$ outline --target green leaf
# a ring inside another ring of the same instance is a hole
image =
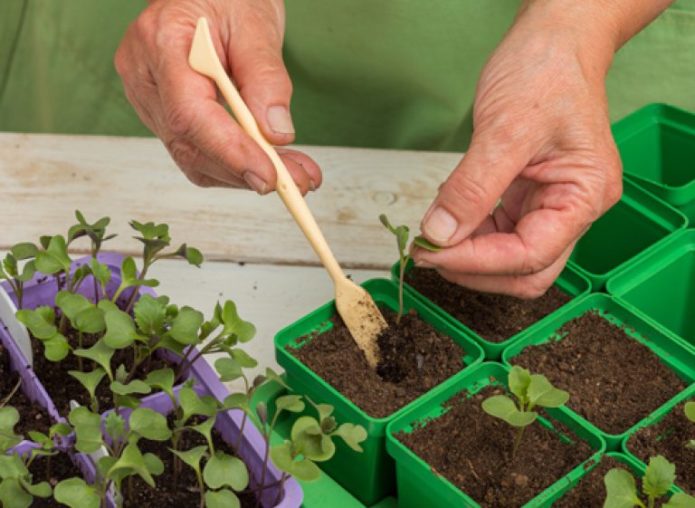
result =
[[[255,327],[252,323],[245,321],[239,316],[236,305],[233,301],[229,300],[224,303],[221,311],[220,320],[223,325],[223,333],[226,335],[232,335],[240,342],[244,343],[250,341],[255,335],[256,331]]]
[[[115,473],[121,472],[128,476],[132,474],[138,474],[150,487],[155,487],[155,483],[145,461],[144,457],[135,443],[130,442],[124,449],[121,455],[111,467],[107,474],[110,476]]]
[[[134,322],[130,315],[120,310],[109,310],[104,313],[104,317],[106,326],[106,332],[102,339],[105,344],[111,348],[116,349],[122,349],[127,347],[137,340],[145,340],[137,331]]]
[[[660,455],[649,459],[649,463],[643,479],[643,489],[644,493],[655,498],[658,498],[666,494],[676,480],[675,465]]]
[[[213,417],[210,417],[198,424],[191,426],[190,429],[204,436],[208,444],[209,450],[214,450],[214,445],[212,437],[212,430],[217,418]]]
[[[484,400],[482,404],[482,409],[488,414],[494,417],[501,419],[514,427],[524,427],[529,425],[535,421],[538,413],[525,411],[519,411],[513,400],[506,396],[502,395],[495,395]]]
[[[97,334],[103,332],[105,328],[105,324],[104,313],[94,305],[78,313],[73,321],[71,321],[74,327],[79,331],[89,334]]]
[[[239,348],[234,348],[230,350],[232,358],[243,368],[254,368],[259,364],[256,360],[250,356],[243,350]]]
[[[143,381],[135,379],[137,380],[133,380],[127,384],[124,384],[118,381],[113,381],[110,386],[111,391],[119,395],[145,394],[149,394],[151,392],[151,388],[148,384]]]
[[[136,302],[133,309],[136,323],[140,330],[147,335],[163,334],[165,330],[164,326],[166,318],[166,310],[168,302],[168,297],[163,297],[155,298],[150,295],[145,294]]]
[[[379,217],[380,222],[383,224],[386,229],[395,234],[395,229],[390,223],[388,217],[384,214],[380,214]]]
[[[167,420],[165,416],[151,409],[145,408],[137,408],[132,413],[129,420],[131,431],[135,432],[147,439],[158,441],[165,441],[171,437],[171,432],[168,426]]]
[[[20,282],[27,282],[35,276],[36,270],[36,266],[35,261],[27,261],[24,266],[21,274],[16,277]]]
[[[0,478],[4,479],[9,478],[19,478],[27,476],[29,472],[21,458],[16,454],[12,454],[8,455],[0,455]]]
[[[397,227],[395,231],[395,235],[397,240],[397,245],[400,252],[402,253],[406,251],[409,237],[409,229],[406,225],[402,225]]]
[[[687,418],[691,421],[695,423],[695,402],[686,402],[684,411]]]
[[[100,498],[94,486],[87,484],[82,478],[70,478],[61,481],[56,485],[54,493],[54,498],[59,502],[71,508],[100,508]]]
[[[351,423],[342,423],[335,432],[335,435],[340,436],[350,448],[357,452],[362,452],[363,450],[359,444],[367,439],[367,432],[365,428],[360,425],[356,425]]]
[[[267,380],[272,381],[277,383],[283,387],[289,389],[289,387],[282,377],[271,368],[267,367],[265,372],[265,376]]]
[[[68,436],[72,432],[72,428],[68,424],[60,422],[62,423],[57,423],[51,426],[49,430],[49,435],[52,437],[57,435],[60,436]]]
[[[99,415],[90,411],[86,407],[80,406],[71,410],[68,419],[75,430],[77,440],[75,446],[78,451],[85,453],[92,453],[98,450],[103,444],[101,429],[101,419]]]
[[[508,377],[509,390],[516,396],[518,400],[525,404],[528,402],[528,389],[531,382],[531,376],[528,370],[518,366],[513,366],[510,371]]]
[[[94,258],[90,258],[88,265],[92,274],[97,281],[102,287],[107,285],[111,279],[112,274],[110,268],[106,265],[100,262]]]
[[[8,406],[0,408],[0,452],[3,452],[16,445],[22,440],[22,436],[15,433],[14,428],[19,421],[20,417],[18,412],[14,407]]]
[[[177,250],[176,254],[181,257],[187,260],[189,264],[199,267],[204,261],[202,253],[197,249],[193,247],[189,247],[185,244],[183,244]]]
[[[205,494],[205,504],[206,508],[238,508],[241,506],[238,497],[231,491],[227,489],[223,489],[218,491],[207,491]]]
[[[82,311],[95,305],[82,295],[62,290],[57,293],[55,299],[56,306],[60,308],[64,315],[72,322],[74,322],[76,316]]]
[[[276,401],[276,406],[278,410],[283,410],[291,412],[296,413],[302,412],[305,408],[305,404],[301,395],[285,395],[277,398]]]
[[[57,334],[50,339],[43,341],[45,357],[49,360],[55,362],[59,362],[66,358],[70,350],[69,344],[66,338],[61,334]]]
[[[614,468],[607,473],[604,479],[607,494],[605,499],[604,508],[633,508],[636,506],[644,506],[639,499],[637,493],[635,480],[630,473],[622,469]]]
[[[174,319],[170,330],[169,331],[169,336],[179,343],[185,345],[194,345],[199,343],[198,331],[204,321],[204,317],[202,313],[190,307],[181,307],[178,314]]]
[[[67,273],[70,271],[71,261],[67,251],[66,239],[59,234],[50,238],[46,250],[37,252],[36,257],[36,267],[39,272],[49,275],[55,274],[63,271]]]
[[[117,441],[126,436],[125,419],[114,411],[110,411],[107,415],[105,419],[105,429],[107,433],[113,440]]]
[[[216,360],[214,364],[222,382],[228,382],[239,378],[243,375],[242,368],[236,360],[232,358],[223,357]]]
[[[106,374],[102,368],[98,367],[90,372],[75,371],[75,370],[68,371],[68,374],[79,381],[88,392],[91,400],[95,398],[96,389]]]
[[[315,407],[319,415],[319,420],[322,421],[331,416],[334,410],[334,406],[327,404],[316,404]]]
[[[148,470],[152,475],[157,476],[162,475],[165,469],[165,466],[161,459],[156,455],[152,453],[144,453],[143,457],[145,465]]]
[[[78,349],[74,351],[74,355],[90,359],[102,367],[109,377],[109,379],[113,379],[112,369],[110,363],[115,350],[108,346],[102,339],[98,341],[91,347],[87,349]]]
[[[215,399],[209,396],[201,397],[191,388],[186,386],[179,391],[179,404],[183,411],[183,421],[186,422],[191,416],[196,415],[211,417],[217,412],[217,403]]]
[[[52,493],[52,489],[50,485],[47,481],[42,481],[36,484],[32,484],[24,478],[20,478],[20,483],[25,490],[31,495],[36,498],[46,498],[50,497]]]
[[[335,445],[330,437],[322,433],[319,423],[316,419],[308,416],[301,416],[294,423],[291,430],[291,440],[296,449],[299,450],[304,457],[310,460],[319,462],[328,460],[335,454]]]
[[[43,340],[52,339],[57,333],[57,329],[55,325],[55,314],[52,308],[46,306],[42,306],[32,310],[26,309],[22,309],[16,312],[17,319],[28,328],[31,333],[36,339]]]
[[[431,242],[421,235],[417,235],[419,236],[414,237],[413,242],[414,245],[430,252],[437,252],[443,249],[442,247],[435,244]]]
[[[175,380],[175,376],[174,371],[170,368],[164,368],[149,372],[144,382],[152,388],[161,390],[170,395],[173,395],[173,388]]]
[[[249,398],[246,393],[233,393],[226,397],[223,402],[223,409],[241,409],[246,412],[250,412],[250,407]]]
[[[181,460],[195,471],[200,472],[200,463],[202,459],[208,451],[208,446],[201,445],[185,451],[181,451],[172,449],[169,450],[181,459]]]
[[[292,444],[287,440],[283,444],[272,447],[270,453],[272,461],[278,469],[294,476],[301,481],[312,481],[318,479],[321,473],[319,467],[308,459],[294,460],[292,456]]]
[[[249,482],[249,473],[243,461],[236,457],[218,451],[206,462],[203,472],[203,477],[206,485],[212,489],[218,489],[227,486],[238,492],[246,488]]]
[[[43,433],[36,431],[28,431],[27,434],[29,439],[34,442],[40,445],[42,449],[50,449],[54,447],[53,439],[47,435]]]
[[[18,260],[23,260],[35,257],[38,252],[37,246],[32,243],[28,242],[24,242],[22,243],[18,243],[11,247],[10,251],[14,257]]]
[[[569,393],[563,390],[558,389],[554,387],[545,376],[537,374],[533,374],[528,389],[529,403],[530,401],[529,409],[538,406],[548,408],[555,408],[564,405],[569,399]]]
[[[668,502],[662,505],[662,508],[695,508],[695,497],[684,493],[675,493]]]
[[[0,501],[3,507],[4,508],[27,508],[31,505],[33,500],[32,496],[23,489],[18,478],[7,478],[0,482]]]

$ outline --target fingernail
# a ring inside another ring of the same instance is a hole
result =
[[[311,191],[315,191],[317,187],[313,180],[311,178],[309,181],[309,186]]]
[[[288,109],[283,106],[272,106],[268,108],[267,117],[268,122],[271,128],[275,133],[282,134],[294,134],[295,132],[292,120]]]
[[[258,193],[262,195],[266,194],[268,191],[268,187],[265,181],[255,174],[250,171],[248,171],[243,174],[244,181],[254,190]]]
[[[447,210],[441,207],[436,207],[430,214],[423,225],[423,231],[430,239],[436,243],[446,243],[454,234],[458,227],[458,222]]]

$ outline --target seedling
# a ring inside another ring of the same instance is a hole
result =
[[[676,478],[675,465],[671,463],[662,456],[651,457],[642,482],[642,493],[638,492],[635,479],[631,473],[624,469],[614,468],[607,473],[604,479],[607,493],[603,508],[654,508],[657,501],[667,496],[674,484]],[[667,501],[660,505],[664,508],[695,508],[695,498],[685,493],[676,493]],[[648,503],[642,502],[645,497]]]
[[[0,265],[0,280],[6,280],[16,295],[17,301],[17,307],[21,309],[23,304],[24,284],[32,278],[36,271],[35,257],[38,251],[37,247],[31,243],[20,243],[11,247]],[[24,262],[22,267],[18,266],[22,261]]]
[[[694,423],[695,423],[695,402],[687,402],[685,405],[684,412],[687,419]],[[695,439],[691,439],[686,445],[686,447],[695,450]]]
[[[411,258],[410,253],[413,246],[416,246],[432,252],[436,252],[442,248],[428,241],[427,239],[420,235],[414,238],[412,244],[408,248],[408,243],[410,231],[407,225],[392,226],[385,214],[381,214],[379,218],[384,227],[388,230],[395,236],[399,255],[399,310],[396,323],[400,323],[404,311],[403,294],[405,270]]]
[[[494,395],[484,400],[481,407],[487,414],[500,419],[517,429],[512,452],[512,460],[516,457],[523,435],[525,428],[534,422],[539,414],[533,410],[537,407],[550,408],[556,408],[564,405],[569,399],[568,392],[555,388],[546,377],[540,374],[531,374],[528,370],[518,366],[513,366],[508,375],[508,386],[513,398],[507,395]]]

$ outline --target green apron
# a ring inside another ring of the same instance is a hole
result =
[[[285,59],[295,86],[292,107],[298,142],[309,144],[452,150],[465,150],[470,137],[472,104],[477,78],[489,55],[513,20],[519,0],[389,0],[288,0],[287,5],[287,29]],[[145,5],[145,0],[1,0],[0,5],[0,130],[13,131],[127,135],[148,135],[127,101],[113,66],[113,55],[127,26]],[[695,60],[691,54],[695,43],[695,0],[680,0],[617,53],[607,84],[612,119],[617,119],[648,102],[665,102],[695,111]]]

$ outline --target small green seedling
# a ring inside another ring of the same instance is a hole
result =
[[[695,402],[687,402],[685,405],[684,412],[687,419],[694,423],[695,423]],[[691,439],[686,445],[687,448],[695,450],[695,439]]]
[[[413,245],[435,253],[442,248],[432,243],[420,235],[415,237],[409,248],[408,243],[410,231],[407,225],[393,226],[385,214],[381,214],[379,218],[384,227],[392,233],[396,238],[399,255],[399,310],[397,320],[398,324],[404,312],[403,294],[405,270],[411,258],[410,253]]]
[[[662,456],[651,457],[642,482],[642,493],[638,492],[635,479],[631,473],[624,469],[618,468],[613,468],[606,474],[604,481],[606,488],[606,497],[603,508],[655,508],[657,500],[664,498],[673,486],[676,478],[675,465],[671,463]],[[682,493],[675,493],[669,500],[660,505],[664,508],[695,508],[695,497]],[[642,502],[645,497],[648,503]]]
[[[37,247],[31,243],[20,243],[11,247],[0,265],[0,280],[6,280],[15,294],[17,299],[17,307],[21,309],[23,304],[23,300],[24,284],[32,278],[36,271],[36,267],[35,258],[38,251]],[[24,262],[22,267],[20,267],[20,262]]]
[[[508,386],[514,398],[507,395],[494,395],[484,400],[481,407],[487,414],[500,419],[517,429],[512,452],[512,460],[515,458],[520,445],[525,428],[534,422],[539,414],[533,410],[537,407],[554,408],[562,406],[569,400],[568,392],[555,388],[546,377],[540,374],[531,374],[528,370],[515,365],[510,371],[508,377]]]

